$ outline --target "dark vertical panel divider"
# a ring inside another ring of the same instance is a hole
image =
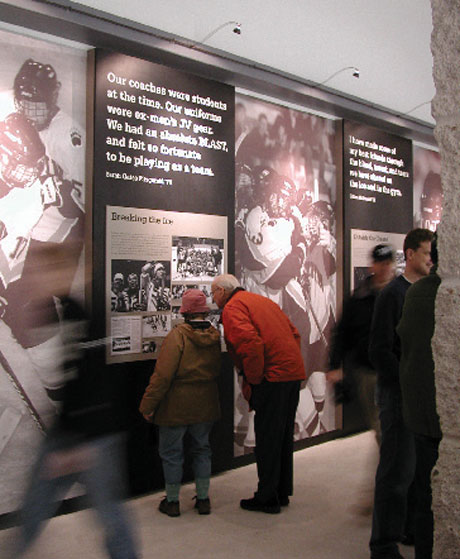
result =
[[[105,317],[106,207],[112,205],[228,216],[228,270],[233,272],[234,172],[234,91],[232,87],[184,73],[155,63],[111,52],[97,50],[91,54],[94,83],[94,122],[93,215],[92,303],[99,335],[105,335]],[[154,368],[154,360],[109,365],[113,375],[121,381],[128,429],[128,466],[130,493],[137,494],[160,488],[163,482],[160,461],[157,454],[157,428],[146,423],[138,412],[138,404]],[[214,472],[229,469],[232,463],[233,372],[228,360],[224,359],[220,381],[222,419],[215,426],[212,436]],[[185,479],[190,477],[190,467],[186,465]]]

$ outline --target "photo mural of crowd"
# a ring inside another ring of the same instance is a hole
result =
[[[330,334],[335,323],[336,311],[336,231],[335,214],[336,192],[336,164],[334,150],[335,125],[333,121],[240,95],[236,103],[236,140],[235,144],[236,172],[236,214],[235,227],[236,273],[245,289],[269,297],[283,309],[298,329],[302,338],[302,352],[308,379],[302,390],[296,426],[296,438],[303,438],[336,428],[331,394],[327,394],[325,375]],[[248,451],[253,445],[251,418],[239,403],[240,394],[236,390],[235,437],[235,454]]]

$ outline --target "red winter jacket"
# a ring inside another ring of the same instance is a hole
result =
[[[239,289],[235,290],[225,305],[222,312],[222,319],[226,344],[230,354],[235,364],[242,372],[247,383],[255,385],[260,384],[263,379],[272,382],[281,382],[299,380],[304,380],[306,376],[300,348],[300,336],[297,330],[276,303],[263,296]],[[246,397],[250,396],[248,391],[244,391]]]

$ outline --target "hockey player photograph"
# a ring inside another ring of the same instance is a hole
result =
[[[301,336],[301,347],[307,378],[302,384],[296,420],[295,435],[296,440],[321,434],[335,428],[335,413],[332,395],[326,384],[325,375],[330,337],[336,318],[336,232],[335,213],[336,191],[335,172],[336,164],[333,146],[334,124],[328,120],[238,94],[238,103],[245,118],[236,147],[236,204],[235,217],[236,274],[246,290],[266,296],[278,304],[298,329]],[[253,420],[243,400],[239,386],[235,386],[235,455],[251,452],[254,446]]]
[[[63,382],[58,356],[62,346],[58,317],[60,312],[59,298],[49,292],[50,304],[46,305],[47,313],[42,316],[29,305],[34,288],[28,279],[31,270],[46,252],[40,249],[49,244],[70,244],[73,248],[73,271],[67,287],[68,294],[83,302],[83,271],[84,179],[85,57],[84,52],[1,31],[2,58],[0,65],[0,441],[0,473],[6,493],[0,487],[0,514],[17,509],[22,486],[34,452],[18,454],[25,443],[32,450],[55,417],[60,404]]]
[[[443,194],[441,182],[441,159],[439,153],[419,146],[413,146],[414,174],[413,188],[414,192],[414,216],[413,223],[414,227],[426,228],[434,232],[441,221],[443,202]]]

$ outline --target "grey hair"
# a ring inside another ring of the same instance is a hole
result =
[[[223,274],[216,277],[212,282],[215,286],[223,288],[226,291],[230,292],[240,286],[240,282],[238,280],[234,275],[230,274]]]

